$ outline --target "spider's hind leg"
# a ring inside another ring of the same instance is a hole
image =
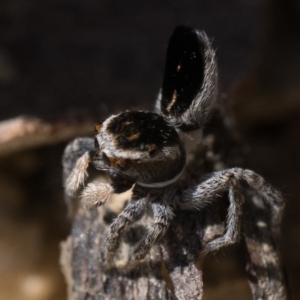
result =
[[[215,58],[215,52],[212,47],[211,43],[205,32],[198,31],[188,26],[178,26],[175,29],[169,41],[166,58],[165,69],[162,86],[156,105],[165,119],[171,124],[184,131],[194,130],[202,127],[209,118],[217,96],[218,75],[217,66]]]

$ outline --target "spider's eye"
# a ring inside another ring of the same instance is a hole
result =
[[[94,147],[97,149],[101,148],[100,147],[99,143],[96,137],[94,140]]]
[[[148,149],[149,156],[152,158],[156,156],[158,153],[158,149],[156,145],[154,144],[152,144]]]
[[[106,152],[102,152],[102,159],[105,164],[109,166],[111,166],[111,162],[108,157],[105,153]]]
[[[149,156],[152,158],[156,156],[158,152],[158,150],[156,149],[153,149],[149,150]]]

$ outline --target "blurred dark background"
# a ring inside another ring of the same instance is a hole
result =
[[[205,30],[217,50],[220,78],[220,95],[231,99],[237,127],[248,145],[249,166],[266,177],[283,192],[287,200],[282,233],[282,258],[293,299],[300,299],[300,239],[299,235],[300,229],[300,160],[300,0],[271,0],[267,1],[233,0],[120,1],[72,0],[1,0],[0,5],[0,299],[36,300],[66,299],[66,284],[59,267],[59,242],[66,238],[70,226],[63,198],[60,161],[64,146],[72,137],[91,132],[93,123],[125,108],[151,108],[161,85],[166,48],[169,37],[176,25],[183,24]],[[250,299],[250,293],[240,262],[231,255],[224,255],[222,260],[210,259],[205,269],[205,299]],[[21,115],[38,121],[33,125],[22,122]]]

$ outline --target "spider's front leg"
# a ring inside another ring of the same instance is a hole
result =
[[[64,152],[63,159],[63,171],[65,191],[67,199],[70,197],[74,196],[78,189],[82,187],[88,175],[87,171],[88,165],[93,164],[98,170],[107,170],[108,167],[99,151],[99,145],[96,139],[86,137],[82,138],[78,138],[69,143]],[[84,189],[81,196],[82,203],[87,208],[103,205],[113,193],[121,193],[128,190],[132,187],[133,182],[118,175],[117,173],[109,172],[112,183],[111,184],[96,182],[89,183]]]
[[[112,223],[110,229],[107,239],[107,260],[110,262],[113,258],[120,244],[120,240],[122,235],[127,229],[131,224],[139,220],[143,215],[146,209],[147,203],[147,198],[137,199],[132,199],[131,201]]]
[[[65,149],[62,160],[63,168],[63,173],[65,190],[67,195],[74,195],[78,189],[82,186],[87,175],[86,171],[93,158],[95,154],[94,139],[87,137],[81,137],[83,138],[78,138],[70,142]]]
[[[170,206],[166,203],[162,202],[151,202],[151,206],[153,213],[154,224],[151,227],[148,232],[145,236],[142,241],[134,252],[129,263],[133,264],[144,258],[150,250],[154,243],[164,235],[172,220],[174,215],[172,210]]]
[[[93,138],[85,137],[81,137],[83,138],[78,138],[70,142],[65,149],[62,160],[63,168],[64,183],[66,194],[70,196],[74,195],[78,189],[84,185],[84,182],[88,175],[87,173],[87,169],[90,163],[96,164],[98,169],[105,169],[106,167],[102,160],[98,156],[97,151],[95,147],[95,143]]]
[[[183,192],[182,200],[178,204],[180,208],[188,210],[197,209],[202,209],[212,202],[225,191],[229,191],[229,197],[230,203],[227,216],[227,222],[226,231],[224,235],[212,241],[206,245],[204,252],[213,251],[217,250],[220,248],[237,242],[240,235],[241,224],[242,206],[244,202],[244,198],[239,181],[233,173],[229,170],[226,171],[214,173],[211,178],[192,188],[188,189]]]

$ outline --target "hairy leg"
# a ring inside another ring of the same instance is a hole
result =
[[[99,155],[98,151],[94,145],[94,138],[82,137],[82,138],[78,138],[69,143],[65,149],[62,162],[63,166],[63,172],[65,191],[68,196],[73,196],[79,188],[83,186],[84,182],[88,175],[86,170],[91,162],[97,169],[106,169],[106,166],[103,161]]]
[[[114,192],[113,188],[110,184],[98,182],[91,182],[84,188],[81,194],[81,199],[83,206],[87,209],[91,209],[91,208],[104,205],[110,197]]]
[[[107,257],[108,261],[111,261],[115,254],[120,244],[121,235],[126,231],[130,224],[134,223],[142,217],[146,209],[147,205],[147,199],[145,198],[136,200],[132,199],[131,201],[112,223],[110,227],[110,231],[107,238]]]
[[[133,263],[137,262],[145,257],[155,242],[164,235],[173,217],[173,213],[170,207],[167,203],[161,202],[154,202],[150,204],[153,212],[154,223],[151,227],[146,235],[133,254],[130,262]]]
[[[272,230],[277,233],[281,219],[282,212],[284,207],[284,201],[280,193],[265,181],[263,177],[250,170],[238,168],[234,168],[222,171],[213,173],[211,178],[203,182],[199,185],[186,190],[183,193],[181,201],[178,202],[178,206],[182,209],[201,209],[214,201],[221,194],[228,189],[230,203],[227,220],[226,232],[224,236],[213,241],[207,245],[207,251],[216,250],[221,247],[237,242],[240,233],[242,206],[244,199],[239,181],[244,181],[259,194],[271,210],[272,226]]]
[[[241,222],[242,206],[244,202],[244,198],[239,181],[229,169],[228,171],[214,173],[211,178],[192,188],[188,189],[183,192],[182,199],[177,205],[182,209],[201,209],[214,201],[220,195],[225,191],[229,191],[229,199],[230,203],[227,216],[227,220],[226,231],[224,235],[212,241],[206,245],[205,252],[218,250],[220,248],[237,242],[240,236]]]
[[[69,143],[66,147],[63,154],[62,161],[63,169],[64,183],[74,168],[77,161],[83,154],[94,149],[94,142],[93,138],[85,137],[80,137],[82,138],[77,138]]]
[[[238,168],[234,168],[229,170],[240,180],[244,180],[264,201],[267,206],[271,212],[271,217],[272,229],[273,233],[277,235],[279,232],[280,225],[285,204],[282,194],[271,185],[267,183],[263,177],[251,170]]]
[[[94,139],[85,137],[87,138],[78,138],[69,143],[64,152],[62,161],[63,167],[64,184],[66,193],[68,195],[74,195],[77,190],[82,186],[87,175],[86,171],[90,162],[91,162],[94,154]]]

